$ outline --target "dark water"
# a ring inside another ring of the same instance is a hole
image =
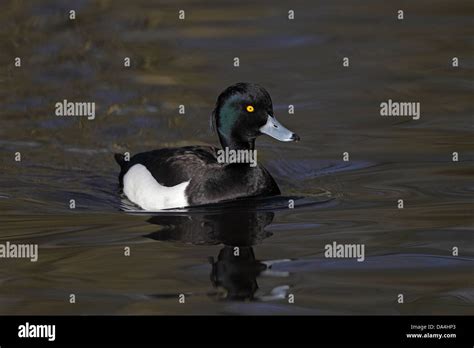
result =
[[[252,1],[155,1],[3,1],[0,16],[0,125],[0,243],[39,243],[39,261],[0,259],[0,314],[474,314],[473,175],[473,1],[420,1],[389,4],[377,1],[277,1],[256,3]],[[278,119],[303,137],[298,144],[283,144],[269,139],[258,139],[259,159],[279,182],[283,198],[156,214],[124,212],[117,188],[118,168],[113,159],[113,152],[138,152],[163,147],[217,142],[207,123],[219,91],[238,81],[257,82],[270,90]],[[379,103],[388,99],[421,102],[421,119],[379,117]],[[96,119],[55,117],[54,104],[61,100],[97,102]],[[365,260],[324,258],[324,246],[333,242],[365,244]],[[405,9],[405,21],[396,21],[396,10]],[[66,19],[70,8],[78,12],[76,21]],[[186,10],[186,21],[177,21],[177,10]],[[22,58],[22,68],[13,67],[14,56]],[[131,57],[132,67],[123,68],[123,57]],[[296,20],[287,20],[288,9],[295,9]],[[350,57],[350,68],[342,68],[343,56]],[[450,67],[453,56],[459,57],[460,67]],[[240,68],[233,68],[233,57],[240,57]],[[178,114],[179,104],[186,105],[186,115]],[[295,105],[295,115],[288,115],[287,105]],[[397,209],[397,199],[404,199],[405,209]],[[76,294],[76,304],[68,304],[70,293]],[[351,153],[349,162],[342,161],[343,151]],[[76,199],[76,210],[69,209],[69,199]],[[186,304],[178,304],[179,293],[186,296]],[[405,304],[396,303],[399,293],[404,294]],[[15,152],[21,152],[22,162],[14,162]],[[459,152],[459,162],[452,162],[452,152]],[[286,208],[290,198],[295,200],[295,209]],[[131,256],[124,256],[124,247],[131,247]],[[459,256],[453,256],[452,247],[459,247]],[[288,303],[288,295],[294,295],[294,304]],[[233,256],[237,245],[241,256]]]

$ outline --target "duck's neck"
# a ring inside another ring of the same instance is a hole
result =
[[[230,150],[254,150],[255,148],[255,139],[253,139],[246,141],[239,141],[239,140],[227,137],[221,134],[219,134],[219,138],[221,145],[223,149],[227,148]]]

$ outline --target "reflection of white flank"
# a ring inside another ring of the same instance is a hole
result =
[[[283,286],[278,286],[273,289],[269,295],[260,296],[259,299],[262,301],[268,301],[285,299],[287,296],[288,290],[291,288],[287,285],[281,285]]]
[[[123,191],[128,198],[134,203],[138,205],[143,209],[148,210],[159,210],[163,209],[183,207],[188,205],[188,201],[185,194],[185,190],[190,181],[187,181],[171,187],[167,187],[159,184],[145,166],[138,164],[134,164],[123,177]]]

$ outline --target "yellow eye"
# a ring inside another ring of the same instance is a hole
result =
[[[254,107],[252,105],[248,105],[246,108],[247,112],[254,112]]]

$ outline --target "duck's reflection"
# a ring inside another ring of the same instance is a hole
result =
[[[179,241],[196,245],[200,244],[211,245],[223,244],[231,246],[250,246],[272,235],[263,229],[272,222],[274,216],[274,212],[242,211],[227,211],[218,213],[206,214],[188,214],[166,215],[155,215],[148,220],[149,223],[156,224],[166,228],[148,235],[146,237],[162,241]]]
[[[258,288],[257,279],[262,272],[269,272],[269,262],[261,262],[256,259],[252,245],[272,235],[264,229],[273,221],[274,213],[266,211],[246,210],[230,211],[215,213],[197,214],[159,215],[154,216],[147,221],[150,223],[159,225],[165,228],[147,235],[146,237],[162,241],[178,241],[186,243],[211,245],[224,244],[217,257],[208,257],[212,267],[210,277],[212,285],[216,288],[225,290],[224,294],[216,293],[220,299],[233,300],[255,300],[255,294]]]
[[[227,291],[225,298],[229,300],[239,300],[254,299],[254,295],[258,288],[257,279],[261,272],[265,271],[267,267],[265,264],[255,259],[253,248],[249,246],[239,247],[226,246],[220,250],[217,260],[211,257],[210,262],[212,266],[211,277],[210,275],[212,285],[217,288],[222,287]]]

